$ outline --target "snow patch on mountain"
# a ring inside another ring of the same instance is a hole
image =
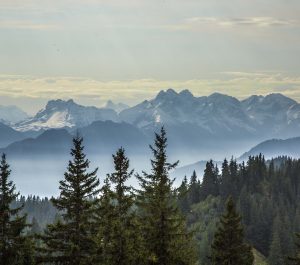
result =
[[[99,120],[103,121],[107,120],[118,121],[118,116],[116,112],[111,109],[91,107],[87,107],[77,104],[72,100],[65,101],[61,100],[52,100],[47,103],[46,108],[41,110],[32,118],[26,120],[22,122],[15,124],[14,129],[21,131],[27,131],[31,130],[36,131],[43,129],[56,128],[62,128],[66,127],[70,128],[77,127],[83,127],[88,125],[95,121]]]
[[[218,93],[214,93],[210,96],[196,97],[188,90],[184,90],[178,93],[174,89],[169,89],[165,91],[160,91],[154,99],[143,102],[131,108],[126,109],[119,114],[120,118],[126,122],[130,123],[144,130],[151,131],[159,124],[175,126],[184,128],[185,124],[197,125],[202,135],[208,135],[218,137],[222,135],[244,137],[250,136],[263,138],[267,135],[289,137],[299,134],[296,128],[300,128],[300,105],[296,101],[281,94],[272,94],[265,96],[254,95],[246,99],[241,101],[233,97]]]
[[[294,137],[299,135],[300,123],[300,104],[293,100],[281,94],[272,94],[265,96],[254,95],[246,99],[241,101],[233,97],[218,93],[214,93],[209,96],[195,97],[189,90],[184,90],[179,93],[172,89],[160,91],[154,99],[150,100],[146,100],[135,106],[131,107],[120,103],[116,104],[110,101],[106,104],[106,108],[86,107],[77,104],[72,100],[53,100],[49,101],[45,108],[39,112],[33,117],[15,124],[14,128],[20,131],[37,130],[52,128],[77,128],[86,126],[97,120],[103,121],[108,120],[117,121],[124,121],[133,125],[146,132],[153,133],[159,126],[164,125],[174,128],[179,135],[186,135],[185,131],[188,126],[193,127],[195,131],[194,135],[218,139],[222,137],[236,139],[236,137],[245,139],[251,137],[262,140],[268,137]]]
[[[215,93],[208,97],[194,97],[190,91],[184,90],[179,93],[172,89],[169,89],[165,91],[160,91],[156,97],[152,100],[143,102],[134,107],[125,110],[120,113],[120,118],[125,121],[135,125],[142,129],[149,129],[145,127],[154,126],[158,123],[166,125],[178,125],[188,123],[196,125],[204,131],[215,134],[219,130],[224,130],[228,133],[232,132],[235,128],[253,131],[250,118],[241,109],[241,104],[237,99],[217,93]]]

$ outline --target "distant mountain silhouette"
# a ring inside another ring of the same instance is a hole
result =
[[[247,152],[242,155],[239,159],[240,160],[245,160],[250,156],[252,156],[257,155],[261,153],[268,159],[273,157],[282,156],[290,156],[296,158],[300,158],[300,137],[295,137],[297,138],[291,138],[283,140],[279,139],[273,139],[265,141],[259,144],[252,148]]]
[[[29,116],[29,115],[17,106],[0,106],[0,121],[1,121],[6,124],[13,124],[24,120],[30,117]]]
[[[12,157],[23,157],[33,156],[37,157],[42,156],[68,156],[72,143],[72,137],[78,133],[84,137],[84,144],[86,147],[86,151],[90,154],[105,154],[110,155],[118,148],[122,146],[129,150],[127,152],[143,152],[148,147],[147,145],[148,139],[142,132],[130,124],[122,123],[117,123],[110,121],[97,121],[83,128],[69,132],[65,129],[50,129],[44,132],[36,138],[29,138],[11,144],[5,148],[0,149],[0,152],[4,152],[8,154]]]
[[[17,131],[8,126],[3,123],[0,122],[0,147],[4,147],[16,141],[22,140],[23,139],[27,137],[27,134]]]

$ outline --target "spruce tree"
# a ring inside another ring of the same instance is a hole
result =
[[[20,212],[23,208],[23,205],[15,208],[11,208],[11,204],[15,201],[19,194],[14,190],[16,189],[14,183],[9,179],[11,171],[8,163],[7,163],[5,154],[3,154],[1,159],[0,166],[0,265],[11,265],[24,264],[22,257],[24,253],[26,246],[27,239],[24,235],[24,230],[26,227],[26,215],[21,215]]]
[[[291,262],[288,264],[299,265],[300,265],[300,233],[296,233],[296,244],[295,242],[296,249],[296,253],[293,257],[289,257],[288,260]]]
[[[178,202],[179,207],[183,214],[187,214],[190,208],[189,196],[190,194],[189,187],[186,176],[185,176],[181,184],[178,188],[177,190]]]
[[[231,186],[230,179],[230,174],[229,165],[227,159],[224,159],[223,163],[222,164],[222,176],[221,180],[220,193],[222,197],[226,199],[229,195],[233,195],[231,194],[230,193],[230,184]]]
[[[213,265],[231,265],[235,264],[244,265],[252,265],[254,260],[253,254],[250,246],[244,242],[244,237],[243,228],[241,222],[241,218],[236,209],[235,204],[231,196],[230,196],[226,203],[226,211],[222,216],[220,220],[220,224],[216,231],[212,245],[212,254],[211,259]]]
[[[73,160],[69,162],[67,170],[64,175],[64,180],[60,181],[60,196],[56,199],[52,199],[53,204],[61,213],[62,217],[62,221],[58,220],[55,224],[49,225],[42,238],[45,244],[44,255],[40,258],[47,262],[51,262],[57,264],[72,264],[76,265],[80,264],[88,264],[95,249],[95,244],[92,237],[95,225],[93,222],[93,217],[97,201],[94,197],[99,193],[98,187],[99,181],[96,174],[97,168],[91,172],[87,172],[90,163],[83,151],[83,138],[77,135],[73,140],[73,147],[71,153]]]
[[[103,264],[116,265],[125,265],[129,264],[133,265],[137,265],[141,264],[142,255],[141,244],[139,237],[135,211],[133,210],[134,202],[134,195],[131,187],[126,184],[133,174],[133,170],[129,171],[129,159],[126,157],[124,148],[120,148],[113,157],[114,162],[115,172],[107,176],[114,190],[110,190],[110,184],[108,187],[108,182],[106,183],[105,192],[104,196],[109,196],[103,199],[107,201],[102,201],[105,208],[102,209],[103,217],[100,209],[99,218],[107,218],[107,220],[100,220],[106,227],[99,228],[104,232],[102,240],[100,235],[100,241],[104,242],[104,236],[106,241],[106,244],[102,246],[103,255],[102,260]]]
[[[36,248],[34,239],[28,236],[25,239],[25,240],[21,249],[20,250],[21,255],[18,258],[18,260],[16,264],[21,265],[34,265],[36,264],[35,255]]]
[[[40,234],[42,230],[36,218],[34,216],[32,219],[31,225],[31,229],[30,233],[33,235],[35,235]]]
[[[179,196],[180,198],[187,195],[187,194],[189,187],[188,181],[186,176],[185,175],[182,181],[180,186],[179,186],[177,190],[178,194],[178,198]]]
[[[200,202],[201,197],[200,184],[198,180],[197,175],[195,171],[193,171],[193,173],[190,179],[189,188],[189,197],[188,195],[189,203],[191,204],[195,204],[199,202]]]
[[[151,175],[144,172],[143,176],[137,176],[141,187],[138,196],[138,204],[141,212],[140,217],[141,219],[145,245],[148,252],[146,258],[148,264],[171,265],[195,264],[195,260],[194,243],[191,236],[186,230],[186,224],[177,207],[172,186],[173,181],[169,177],[169,171],[177,166],[178,162],[172,164],[167,161],[167,156],[166,152],[167,144],[166,131],[162,127],[160,133],[155,135],[155,140],[154,147],[150,146],[154,157],[151,161],[152,169]]]
[[[101,189],[100,193],[101,193],[98,206],[97,205],[97,210],[95,214],[95,219],[98,227],[96,236],[95,241],[97,242],[97,246],[96,251],[93,257],[93,263],[97,264],[108,265],[110,264],[112,257],[111,253],[113,253],[114,245],[111,244],[113,238],[115,214],[113,202],[113,193],[111,189],[111,185],[108,176],[104,180],[104,184]]]
[[[202,200],[204,200],[210,195],[214,196],[218,196],[219,194],[219,187],[218,170],[217,166],[215,167],[212,160],[210,160],[210,161],[206,163],[206,167],[204,173],[203,179],[201,187],[201,194]]]
[[[239,194],[239,189],[240,189],[239,185],[238,166],[237,162],[232,157],[229,163],[226,158],[222,164],[222,175],[220,189],[220,193],[224,200],[230,196],[231,196],[235,199],[237,199]]]
[[[268,260],[269,264],[276,265],[283,265],[284,263],[284,261],[281,248],[280,239],[278,231],[274,231],[273,236],[272,234],[272,239],[270,247],[269,255]]]

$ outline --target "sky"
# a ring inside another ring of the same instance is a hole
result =
[[[253,94],[281,93],[300,101],[300,0],[295,0],[120,0],[0,0],[0,105],[17,105],[32,115],[50,99],[67,99],[72,98],[80,104],[102,106],[108,99],[133,105],[145,99],[150,99],[162,89],[173,88],[177,90],[188,89],[196,96],[208,95],[216,91],[243,99]]]

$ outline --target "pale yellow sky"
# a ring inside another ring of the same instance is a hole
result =
[[[24,100],[23,108],[30,113],[34,113],[40,108],[50,99],[73,99],[79,103],[88,105],[103,106],[107,100],[111,99],[116,102],[123,102],[132,105],[139,103],[145,99],[151,99],[161,90],[171,88],[180,91],[184,89],[188,89],[196,96],[208,95],[215,92],[227,94],[242,99],[254,94],[265,95],[271,93],[281,93],[295,99],[300,102],[300,77],[288,77],[284,75],[276,73],[254,73],[232,72],[220,73],[220,79],[171,80],[140,79],[136,80],[106,81],[106,82],[90,79],[76,77],[49,77],[39,78],[28,76],[12,76],[4,75],[0,76],[0,104],[13,104],[14,101],[22,104]],[[27,105],[26,101],[31,102]]]

